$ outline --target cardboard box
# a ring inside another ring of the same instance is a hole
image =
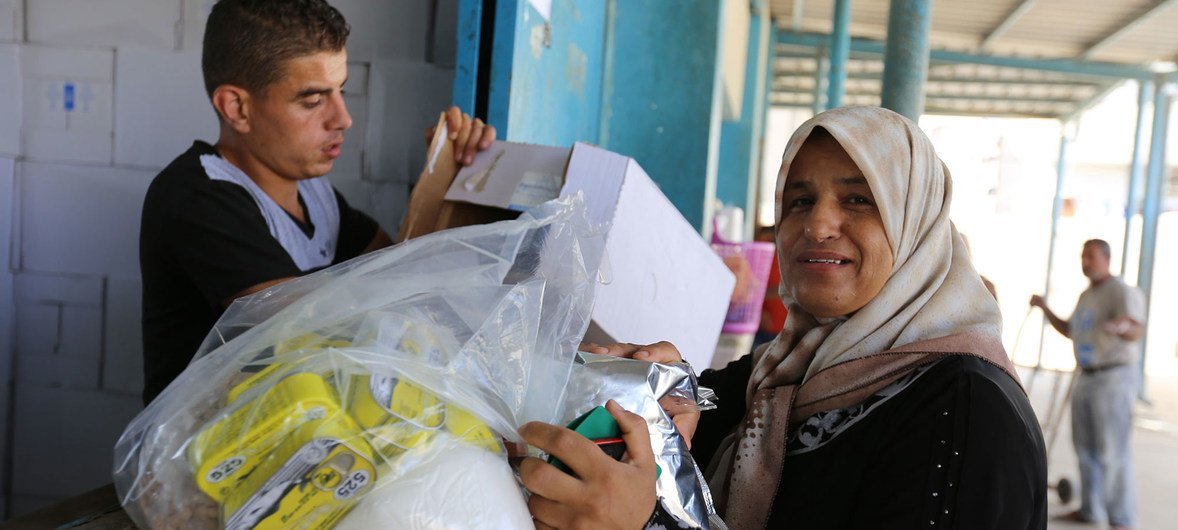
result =
[[[664,340],[674,343],[691,363],[701,370],[710,366],[735,282],[733,274],[634,160],[585,143],[577,143],[573,149],[498,142],[477,157],[473,165],[459,171],[443,126],[439,126],[430,150],[425,169],[412,195],[399,240],[447,228],[517,217],[519,211],[542,199],[547,189],[550,198],[583,192],[587,201],[587,213],[591,223],[610,225],[587,340],[600,343],[620,342],[649,343]],[[564,175],[559,190],[551,183]]]

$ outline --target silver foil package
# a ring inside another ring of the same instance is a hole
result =
[[[716,516],[709,489],[684,440],[663,407],[689,407],[704,411],[715,407],[710,401],[699,396],[714,396],[709,389],[699,389],[694,370],[686,363],[664,364],[579,352],[566,391],[564,418],[567,422],[612,399],[624,408],[643,417],[649,426],[652,447],[656,461],[662,470],[656,484],[657,496],[665,511],[687,527],[713,529],[709,519]]]

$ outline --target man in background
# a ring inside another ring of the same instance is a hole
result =
[[[347,73],[346,43],[351,29],[338,11],[323,0],[220,0],[211,11],[203,40],[202,65],[205,87],[220,122],[220,137],[214,146],[198,140],[154,179],[144,201],[140,239],[140,260],[143,282],[144,402],[151,402],[188,364],[215,323],[232,301],[300,276],[390,245],[392,239],[367,215],[351,207],[326,178],[340,154],[346,131],[353,123],[343,99]],[[452,108],[447,111],[448,127],[458,161],[469,164],[477,150],[488,148],[495,137],[495,129]]]
[[[1084,243],[1081,260],[1083,274],[1090,280],[1090,285],[1081,295],[1069,320],[1063,320],[1048,308],[1042,295],[1031,296],[1030,305],[1042,308],[1047,319],[1058,332],[1072,339],[1078,373],[1072,397],[1072,433],[1081,475],[1081,508],[1061,518],[1078,522],[1109,523],[1114,530],[1130,529],[1136,521],[1135,496],[1130,447],[1133,407],[1139,384],[1136,363],[1145,321],[1145,300],[1140,290],[1110,275],[1110,247],[1106,241],[1094,239]]]

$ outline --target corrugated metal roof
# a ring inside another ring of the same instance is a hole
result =
[[[933,0],[930,46],[936,50],[1037,59],[1063,59],[1155,67],[1178,60],[1178,0]],[[1056,117],[1069,116],[1117,84],[1120,80],[1023,69],[933,62],[930,69],[926,95],[926,112],[937,113]],[[772,101],[778,105],[805,106],[813,105],[818,51],[811,47],[779,44]],[[830,34],[834,0],[769,0],[771,11],[781,31]],[[878,104],[882,56],[856,53],[848,66],[846,104]],[[889,0],[853,0],[850,30],[853,37],[881,41],[886,40]],[[1160,68],[1173,70],[1172,63]],[[801,16],[795,18],[795,6]]]

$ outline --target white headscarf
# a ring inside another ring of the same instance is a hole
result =
[[[783,302],[790,309],[783,333],[755,359],[749,394],[757,389],[801,382],[828,367],[915,342],[967,332],[981,333],[1000,343],[1001,319],[998,307],[973,268],[963,243],[950,220],[951,178],[926,135],[912,121],[892,111],[876,107],[847,107],[821,113],[800,126],[787,145],[776,187],[775,215],[778,225],[782,217],[782,195],[791,163],[815,127],[825,129],[843,147],[863,173],[878,205],[893,256],[891,276],[877,296],[849,318],[819,323],[794,301],[783,283],[779,288]],[[785,263],[785,250],[779,247],[779,263]]]

